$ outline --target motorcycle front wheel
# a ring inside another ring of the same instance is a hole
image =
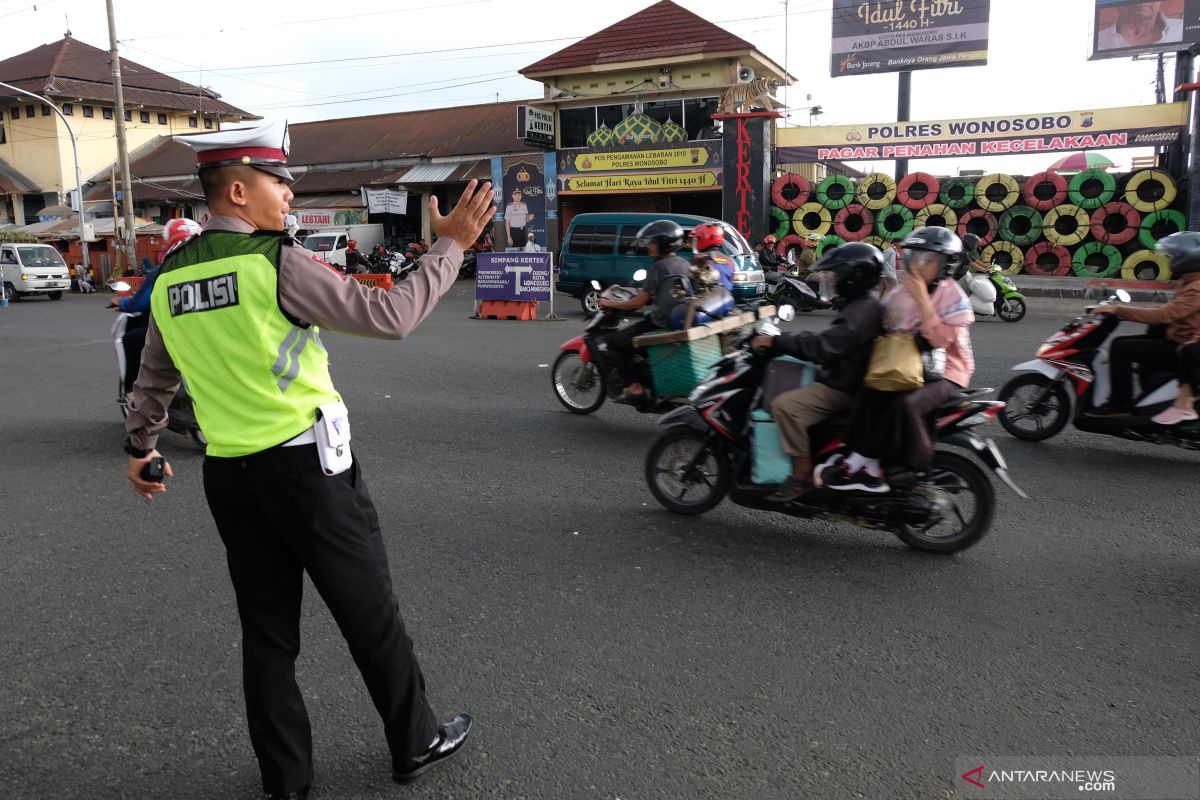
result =
[[[927,552],[949,554],[963,550],[977,543],[988,531],[994,518],[996,503],[994,487],[985,472],[971,459],[951,452],[937,451],[928,478],[919,485],[916,491],[931,497],[939,508],[938,517],[925,526],[903,525],[895,534],[912,548]]]
[[[655,441],[647,455],[645,465],[645,477],[652,494],[664,508],[677,514],[698,515],[718,505],[726,494],[731,478],[731,467],[728,457],[714,448],[705,434],[686,426],[677,426],[667,430]]]
[[[1004,429],[1016,438],[1026,441],[1041,441],[1057,435],[1066,425],[1071,415],[1071,402],[1067,391],[1060,382],[1037,373],[1028,373],[1012,379],[1001,389],[998,399],[1007,405],[999,412],[999,420]]]
[[[1006,298],[1002,297],[997,299],[995,305],[997,314],[1003,321],[1015,323],[1021,321],[1027,313],[1026,305],[1023,299],[1017,298]]]
[[[561,353],[555,361],[552,368],[552,382],[556,396],[562,405],[572,412],[579,414],[590,414],[600,408],[604,401],[607,393],[603,377],[595,362],[583,362],[579,351],[569,350]]]

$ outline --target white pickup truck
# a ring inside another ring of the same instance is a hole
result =
[[[0,243],[0,280],[3,286],[4,296],[11,300],[30,295],[44,295],[53,300],[59,300],[70,286],[70,275],[67,265],[59,252],[50,245],[31,243]]]
[[[382,224],[360,224],[339,226],[311,231],[304,240],[304,247],[311,251],[321,260],[327,263],[342,267],[346,265],[346,250],[350,240],[356,240],[356,249],[364,257],[370,254],[375,245],[383,243],[384,233]]]

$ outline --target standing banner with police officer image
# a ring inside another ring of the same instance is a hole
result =
[[[1132,56],[1140,54],[1181,51],[1200,41],[1200,0],[1096,0],[1094,12],[1093,47],[1090,60]]]
[[[956,2],[879,2],[875,0],[833,0],[831,75],[837,77],[935,68],[986,65],[988,56],[990,0],[960,0]]]
[[[533,233],[533,242],[544,250],[546,239],[545,189],[541,166],[535,163],[532,157],[506,166],[503,178],[503,193],[504,199],[503,218],[505,250],[524,250],[529,242],[529,234]]]

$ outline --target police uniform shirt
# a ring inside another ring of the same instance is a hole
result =
[[[527,205],[523,202],[512,202],[507,205],[505,211],[505,221],[509,228],[524,228],[528,218],[528,210]]]

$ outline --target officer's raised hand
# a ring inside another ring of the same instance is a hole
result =
[[[453,240],[465,251],[475,243],[495,212],[493,201],[495,193],[490,182],[484,182],[481,187],[476,179],[472,179],[468,184],[457,204],[449,214],[444,216],[439,213],[437,196],[432,196],[429,203],[430,215],[434,232],[440,237],[448,237]]]

